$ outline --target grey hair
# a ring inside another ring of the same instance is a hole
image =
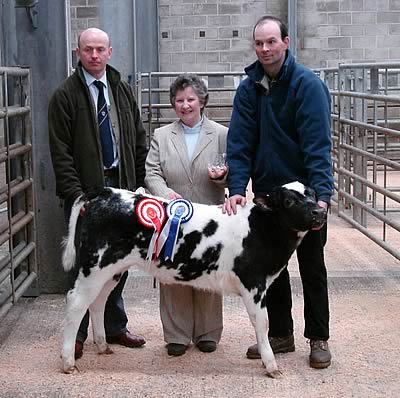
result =
[[[202,105],[201,114],[208,102],[209,96],[207,87],[204,81],[198,76],[194,74],[180,74],[170,86],[170,102],[173,108],[175,105],[176,96],[177,92],[185,89],[191,86],[198,97],[201,105]]]

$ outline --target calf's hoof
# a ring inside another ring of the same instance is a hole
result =
[[[104,350],[98,352],[99,355],[110,355],[114,353],[114,351],[107,346]]]
[[[273,370],[275,371],[267,372],[267,376],[271,378],[278,379],[283,378],[283,373],[279,370]]]
[[[79,368],[78,370],[77,366],[71,366],[69,367],[63,369],[63,370],[65,374],[74,374],[79,373]]]

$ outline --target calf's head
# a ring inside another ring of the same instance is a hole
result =
[[[323,226],[327,218],[327,214],[326,210],[318,205],[316,198],[315,191],[298,182],[294,182],[280,187],[276,187],[266,199],[266,203],[269,208],[279,213],[279,221],[282,228],[297,231],[306,231],[312,229],[318,228]]]

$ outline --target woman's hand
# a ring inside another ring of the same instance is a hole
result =
[[[182,196],[175,192],[172,192],[166,196],[166,199],[170,200],[179,199],[177,198],[182,198]]]
[[[228,171],[228,167],[229,166],[225,165],[221,167],[218,167],[208,166],[208,175],[210,179],[215,180],[221,180],[224,178]]]

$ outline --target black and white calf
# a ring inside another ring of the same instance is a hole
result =
[[[181,224],[173,262],[163,260],[163,250],[157,263],[146,261],[147,250],[153,233],[152,229],[144,227],[137,219],[135,207],[143,195],[120,189],[106,188],[93,198],[79,198],[73,206],[69,226],[69,234],[65,242],[63,265],[66,272],[77,266],[79,273],[73,289],[68,292],[62,355],[64,372],[71,373],[75,371],[74,349],[75,339],[79,325],[89,307],[93,328],[93,337],[100,353],[110,353],[105,338],[103,317],[106,300],[122,273],[132,266],[139,266],[164,283],[181,283],[226,294],[236,294],[242,297],[255,331],[261,357],[269,376],[276,377],[280,375],[268,338],[268,318],[266,308],[266,291],[282,270],[308,230],[322,225],[326,220],[326,212],[316,203],[314,191],[297,182],[275,189],[266,199],[266,205],[251,204],[239,209],[237,215],[228,216],[217,206],[194,204],[194,213],[189,222]],[[81,219],[80,242],[76,242],[75,229],[83,205],[86,209]],[[80,249],[76,257],[75,245]],[[158,198],[166,205],[165,200]]]

